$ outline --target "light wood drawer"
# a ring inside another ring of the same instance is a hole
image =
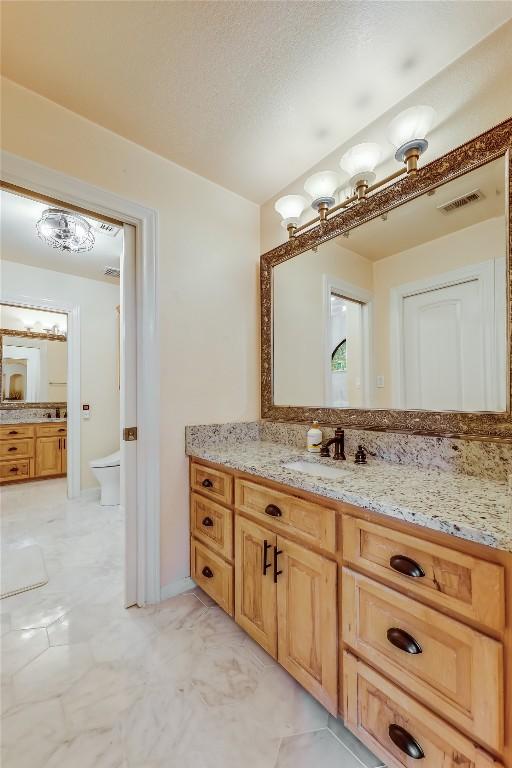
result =
[[[191,497],[191,529],[194,536],[230,560],[233,556],[233,511],[192,492]]]
[[[416,765],[426,768],[499,768],[498,764],[488,755],[471,741],[362,662],[345,651],[343,658],[345,707],[344,711],[345,725],[375,753],[390,768],[412,768]]]
[[[0,439],[12,439],[34,437],[34,425],[24,424],[9,424],[9,425],[0,425]]]
[[[217,555],[208,549],[201,543],[192,538],[191,545],[191,570],[193,580],[222,608],[230,615],[233,616],[233,566],[228,564]]]
[[[504,570],[501,565],[488,562],[450,548],[364,520],[343,515],[343,560],[365,571],[440,608],[454,612],[463,618],[470,619],[493,630],[502,631],[505,621]],[[409,575],[401,571],[415,571],[418,575]]]
[[[342,581],[342,635],[344,643],[438,713],[491,749],[499,750],[503,747],[504,695],[503,648],[500,643],[463,624],[370,579],[343,568]]]
[[[0,482],[6,482],[16,480],[29,478],[31,476],[30,471],[30,459],[22,459],[17,461],[0,461]]]
[[[233,486],[233,478],[229,474],[193,462],[191,465],[191,486],[193,490],[199,490],[213,499],[222,503],[228,504],[232,504]]]
[[[271,520],[274,524],[284,532],[288,531],[298,536],[302,541],[332,553],[336,552],[336,514],[334,510],[276,491],[246,480],[237,479],[235,485],[235,506],[241,511],[255,515],[261,519]]]
[[[55,423],[43,424],[36,424],[36,437],[53,436],[65,436],[67,433],[67,427],[66,423],[60,422]]]
[[[30,438],[25,438],[6,440],[0,440],[0,459],[8,459],[29,458],[34,455],[34,438],[28,437]]]

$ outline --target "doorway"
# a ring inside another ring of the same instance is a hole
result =
[[[125,605],[159,602],[160,596],[159,539],[159,457],[158,442],[153,436],[159,432],[158,383],[159,363],[156,276],[156,213],[130,201],[125,201],[109,193],[2,152],[4,176],[3,186],[47,202],[66,206],[71,210],[86,211],[99,218],[112,219],[116,214],[125,231],[132,250],[122,255],[131,265],[131,277],[122,281],[121,290],[125,298],[125,308],[131,305],[133,312],[121,311],[120,334],[120,367],[131,371],[133,387],[121,397],[123,408],[121,427],[135,427],[138,440],[130,440],[128,448],[121,442],[121,450],[125,457],[125,466],[132,463],[136,471],[121,471],[122,501],[126,508],[125,543],[126,560]],[[141,372],[145,365],[155,372],[150,394]],[[74,415],[80,420],[80,407]],[[132,305],[126,303],[128,296]]]

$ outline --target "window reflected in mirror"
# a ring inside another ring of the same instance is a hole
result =
[[[275,405],[323,407],[420,409],[438,411],[506,411],[507,330],[505,161],[500,157],[334,239],[276,266],[273,270],[273,400]]]

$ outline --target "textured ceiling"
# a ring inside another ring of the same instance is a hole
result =
[[[108,128],[258,203],[266,200],[454,60],[512,16],[511,2],[448,0],[435,2],[355,1],[321,2],[110,2],[36,2],[16,1],[2,3],[2,69],[5,76]]]

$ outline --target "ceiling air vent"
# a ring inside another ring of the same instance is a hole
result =
[[[439,211],[445,214],[449,214],[470,204],[477,202],[485,197],[483,193],[480,189],[475,189],[475,190],[454,199],[437,207]]]
[[[121,227],[107,222],[96,220],[94,223],[94,227],[97,231],[101,232],[106,235],[111,237],[115,237],[119,232]]]
[[[104,270],[104,275],[109,277],[116,278],[120,278],[120,269],[114,267],[106,266]]]

